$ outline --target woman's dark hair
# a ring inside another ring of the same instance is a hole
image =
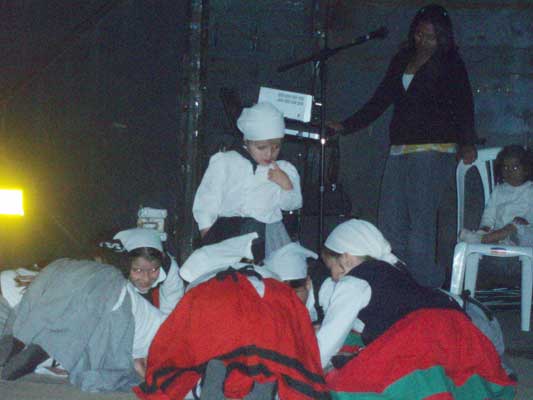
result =
[[[436,52],[439,56],[444,57],[452,51],[456,51],[457,49],[454,37],[451,20],[446,9],[439,5],[432,4],[420,9],[412,20],[408,35],[408,49],[414,53],[415,49],[415,33],[418,27],[422,23],[431,23],[434,27],[437,39],[437,50]]]
[[[502,170],[504,164],[504,160],[514,158],[518,160],[520,165],[527,171],[526,180],[533,180],[533,155],[530,149],[526,149],[519,145],[508,145],[503,148],[498,154],[494,164],[495,170],[495,177],[497,183],[503,183]]]

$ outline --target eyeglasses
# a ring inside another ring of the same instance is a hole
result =
[[[502,170],[509,172],[515,172],[521,169],[521,165],[504,165],[503,167],[502,165]]]

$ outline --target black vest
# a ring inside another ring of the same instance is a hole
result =
[[[444,292],[438,290],[420,286],[413,280],[409,274],[400,267],[393,266],[383,261],[374,260],[365,262],[351,270],[348,275],[367,281],[371,288],[371,296],[369,304],[359,312],[358,318],[366,324],[362,334],[362,339],[367,345],[381,335],[396,322],[413,311],[425,308],[437,308],[462,310],[456,302]]]

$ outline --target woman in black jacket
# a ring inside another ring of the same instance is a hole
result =
[[[363,129],[383,114],[390,105],[395,105],[389,131],[391,147],[383,177],[379,210],[379,226],[391,243],[395,253],[410,266],[410,273],[419,284],[430,287],[441,287],[445,278],[445,270],[435,262],[437,217],[444,191],[452,185],[455,168],[455,154],[469,164],[476,159],[473,97],[467,73],[454,41],[451,21],[447,11],[439,5],[430,5],[419,10],[411,23],[407,44],[393,58],[385,76],[372,97],[361,109],[340,123],[334,122],[328,125],[336,131],[346,134]]]

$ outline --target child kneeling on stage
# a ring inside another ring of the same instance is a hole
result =
[[[442,396],[453,398],[484,398],[512,399],[515,394],[515,383],[511,381],[501,366],[499,357],[492,343],[470,320],[455,301],[443,292],[419,286],[404,269],[403,265],[391,252],[390,245],[375,226],[365,221],[352,219],[336,227],[325,242],[322,257],[332,275],[321,287],[319,296],[325,308],[325,317],[317,335],[323,367],[328,367],[331,359],[339,350],[356,322],[362,323],[362,339],[366,347],[353,358],[327,375],[327,381],[334,398],[336,394],[343,398],[424,399]]]
[[[244,108],[236,124],[244,137],[243,144],[230,151],[220,152],[212,156],[195,196],[193,207],[193,214],[200,231],[203,245],[217,243],[228,238],[251,232],[257,232],[264,243],[262,247],[267,254],[291,241],[282,221],[282,210],[287,211],[295,210],[302,207],[302,198],[299,175],[295,167],[289,162],[277,159],[280,152],[285,130],[283,115],[271,103],[259,103],[249,108]]]
[[[198,384],[199,379],[206,376],[201,395],[202,399],[222,398],[222,390],[226,398],[235,399],[247,398],[265,383],[276,383],[279,399],[311,399],[328,398],[313,329],[306,308],[291,287],[270,277],[268,269],[240,262],[241,259],[253,259],[252,241],[257,238],[256,232],[197,249],[179,270],[182,277],[190,283],[184,296],[159,330],[151,345],[147,365],[146,381],[134,390],[139,397],[146,400],[163,398],[181,399]],[[210,375],[209,367],[218,361],[223,363],[223,373]],[[272,398],[272,387],[269,393],[260,398]]]
[[[140,381],[143,374],[144,360],[148,353],[148,348],[165,315],[142,298],[125,279],[123,272],[113,266],[85,260],[59,259],[46,266],[29,285],[17,307],[14,320],[8,332],[0,338],[0,364],[2,368],[2,379],[14,380],[32,372],[36,366],[50,357],[58,361],[68,373],[70,382],[83,390],[92,392],[103,391],[128,390]]]
[[[314,304],[314,297],[312,293],[312,283],[308,273],[308,269],[307,258],[318,259],[318,255],[296,242],[292,242],[275,251],[268,257],[264,261],[264,268],[271,272],[281,281],[285,282],[293,289],[305,305]]]

